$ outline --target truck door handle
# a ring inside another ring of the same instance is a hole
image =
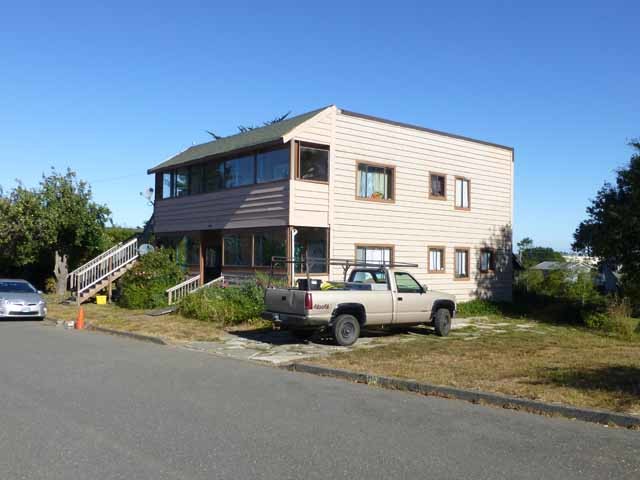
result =
[[[402,301],[403,299],[403,297],[397,297],[398,302],[399,301]]]

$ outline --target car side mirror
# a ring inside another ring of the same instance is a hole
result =
[[[428,290],[428,285],[424,284],[420,285],[422,286],[424,292],[426,293]]]
[[[45,293],[44,292],[40,290],[38,290],[37,293],[41,295]]]

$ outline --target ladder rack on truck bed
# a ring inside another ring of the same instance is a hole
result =
[[[274,267],[280,265],[303,265],[309,285],[311,273],[309,271],[309,266],[315,264],[321,264],[331,266],[340,266],[343,270],[343,281],[346,282],[347,274],[351,268],[355,267],[362,268],[373,268],[377,269],[392,268],[417,268],[418,264],[403,262],[390,261],[370,262],[348,259],[332,258],[306,257],[296,258],[280,256],[273,256],[271,260],[269,286],[274,272]]]

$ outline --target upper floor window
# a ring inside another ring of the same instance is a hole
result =
[[[172,171],[167,172],[162,172],[162,198],[165,199],[169,198],[173,196],[173,178],[174,176]]]
[[[434,199],[446,199],[446,176],[443,174],[431,173],[430,176],[429,194],[429,198]]]
[[[460,209],[470,209],[470,182],[468,179],[460,177],[456,177],[455,184],[455,208]]]
[[[393,248],[388,246],[356,245],[356,261],[369,264],[390,264],[393,256]]]
[[[467,279],[470,277],[469,268],[469,249],[463,248],[456,248],[454,258],[455,256],[455,279]]]
[[[190,187],[189,194],[198,194],[203,192],[204,186],[204,165],[195,165],[191,167],[189,183]]]
[[[480,262],[479,269],[481,273],[487,273],[495,271],[495,251],[490,248],[483,248],[480,252]]]
[[[210,162],[205,165],[205,192],[211,192],[218,191],[224,187],[224,162]]]
[[[256,182],[259,183],[267,182],[289,178],[290,154],[289,148],[280,149],[267,151],[258,153],[256,159]]]
[[[225,161],[224,172],[225,188],[229,188],[247,185],[254,183],[255,179],[255,167],[254,158],[252,155],[237,158]]]
[[[357,166],[357,197],[362,199],[382,201],[393,201],[394,197],[394,168],[383,166],[360,163]]]
[[[429,247],[428,253],[429,253],[428,271],[431,273],[443,273],[445,270],[445,247]]]
[[[298,179],[324,182],[328,182],[329,160],[329,152],[328,148],[324,148],[317,146],[311,146],[303,144],[299,144],[298,149],[298,156],[297,177]]]
[[[175,171],[174,186],[174,196],[178,197],[185,196],[189,194],[189,168],[180,168]]]

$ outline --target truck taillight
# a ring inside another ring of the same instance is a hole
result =
[[[313,308],[313,300],[312,295],[310,292],[306,292],[305,295],[304,306],[305,310],[312,310]]]

